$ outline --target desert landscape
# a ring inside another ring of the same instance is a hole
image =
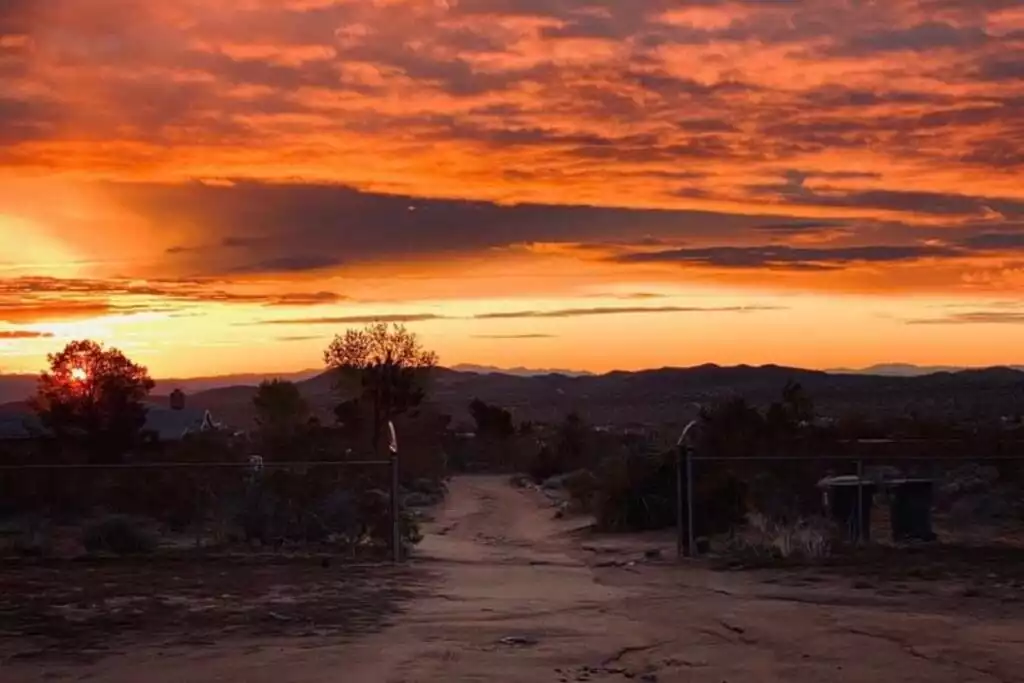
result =
[[[141,681],[239,681],[287,683],[345,680],[354,682],[507,681],[875,681],[884,676],[906,681],[1015,681],[1021,678],[1024,606],[1019,597],[1024,578],[1020,563],[994,557],[987,566],[975,558],[970,576],[934,557],[902,566],[887,559],[885,572],[873,572],[868,565],[778,570],[725,570],[709,561],[676,561],[671,534],[595,534],[584,517],[556,518],[549,499],[534,488],[513,488],[504,476],[455,477],[416,554],[406,565],[336,566],[313,558],[265,564],[140,566],[106,563],[53,566],[47,571],[4,565],[2,576],[4,612],[9,618],[2,635],[3,679],[12,683],[52,680]]]
[[[0,683],[584,683],[1024,683],[1024,0],[0,0]]]

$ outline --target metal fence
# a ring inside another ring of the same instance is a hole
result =
[[[245,462],[153,462],[122,464],[28,464],[0,466],[0,555],[74,556],[84,554],[114,555],[201,554],[206,556],[248,554],[328,553],[362,559],[385,558],[400,561],[408,522],[401,510],[397,458],[306,462],[268,462],[256,456]]]
[[[678,548],[680,556],[713,553],[750,541],[766,545],[765,552],[781,554],[817,551],[813,548],[793,546],[794,541],[846,547],[895,546],[932,542],[965,547],[998,547],[1024,550],[1024,442],[993,446],[962,442],[926,440],[879,440],[849,442],[830,455],[809,454],[721,457],[680,445],[678,465]]]

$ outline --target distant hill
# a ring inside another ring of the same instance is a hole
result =
[[[855,412],[868,416],[918,413],[924,415],[966,417],[994,417],[1024,413],[1024,371],[1011,368],[986,368],[912,376],[841,374],[771,365],[722,367],[711,364],[687,368],[672,368],[582,376],[547,374],[530,376],[437,369],[430,388],[431,402],[458,421],[469,422],[468,404],[474,397],[512,410],[516,418],[553,422],[576,410],[593,424],[679,425],[695,415],[700,405],[738,394],[761,406],[777,399],[784,384],[791,379],[801,383],[824,415],[840,415]],[[250,426],[253,418],[252,399],[257,381],[251,383],[217,387],[195,392],[186,389],[188,406],[209,409],[217,419],[238,426]],[[322,372],[296,382],[320,417],[329,419],[335,402],[332,378]],[[152,399],[159,403],[168,399],[158,395]],[[1,388],[9,377],[0,377]]]
[[[825,371],[834,374],[855,374],[885,376],[908,377],[920,376],[939,373],[949,373],[973,370],[978,369],[958,366],[921,366],[903,363],[893,363],[889,364],[879,364],[860,369],[840,368],[830,369]],[[1024,365],[1006,366],[1013,370],[1024,371]]]
[[[248,385],[255,386],[264,380],[278,378],[294,381],[302,381],[320,375],[323,370],[306,370],[289,373],[248,373],[195,378],[167,379],[157,379],[154,394],[168,394],[176,388],[190,394],[225,387]],[[38,374],[13,374],[11,375],[0,375],[0,403],[22,401],[35,392]]]
[[[323,369],[310,369],[295,372],[281,373],[248,373],[196,378],[168,379],[156,379],[155,393],[170,393],[173,389],[178,388],[187,393],[193,393],[226,387],[245,385],[257,386],[265,380],[280,379],[297,382],[312,378],[322,373]]]
[[[6,374],[0,376],[0,403],[7,403],[23,401],[35,393],[38,375],[24,374]]]
[[[906,414],[912,410],[924,415],[997,416],[1024,413],[1024,372],[1008,368],[991,368],[913,377],[829,374],[825,372],[769,365],[760,367],[703,365],[689,368],[668,368],[635,372],[616,372],[594,376],[483,374],[440,369],[435,373],[430,390],[431,401],[458,421],[469,421],[468,404],[474,397],[510,409],[518,420],[558,421],[571,411],[578,411],[595,424],[678,425],[694,417],[701,404],[740,394],[755,404],[765,404],[777,399],[787,380],[800,381],[824,414],[835,415],[857,412],[865,415]],[[211,410],[218,418],[240,425],[251,423],[253,387],[228,387],[189,396],[190,404]],[[321,375],[298,383],[312,405],[328,420],[335,401],[330,377]]]
[[[563,369],[533,369],[521,367],[504,368],[493,366],[466,364],[458,364],[449,369],[459,372],[482,374],[503,374],[507,375],[529,377],[555,374],[574,377],[583,376],[591,376],[594,374],[589,372]]]

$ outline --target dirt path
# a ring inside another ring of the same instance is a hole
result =
[[[896,680],[910,682],[1024,681],[1024,611],[978,603],[953,610],[911,592],[889,595],[826,583],[788,587],[743,574],[725,574],[643,559],[650,542],[581,540],[572,522],[556,521],[535,492],[513,489],[500,477],[466,477],[453,480],[449,497],[418,552],[418,563],[431,578],[422,596],[411,601],[387,629],[344,642],[325,637],[223,643],[202,648],[142,649],[81,666],[19,664],[0,671],[4,682],[83,679],[127,683],[243,681],[249,683],[504,681],[677,681],[717,683],[739,681],[823,682]]]

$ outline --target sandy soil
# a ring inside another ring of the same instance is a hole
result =
[[[379,567],[362,583],[344,578],[348,568],[323,568],[307,578],[318,631],[285,629],[266,634],[242,627],[244,619],[219,634],[210,631],[220,621],[196,622],[205,645],[142,638],[131,623],[109,637],[120,645],[101,656],[78,662],[47,656],[15,656],[0,665],[0,679],[8,683],[48,680],[84,680],[138,683],[241,681],[248,683],[519,681],[676,681],[721,683],[725,681],[907,681],[1024,681],[1024,607],[1015,600],[1018,586],[1002,584],[998,596],[946,582],[866,581],[808,571],[718,572],[696,565],[677,565],[670,561],[670,542],[663,536],[595,539],[579,529],[580,522],[556,520],[538,493],[509,487],[503,477],[465,477],[453,480],[449,497],[404,577]],[[402,594],[360,601],[348,595],[373,595],[374,586],[409,581]],[[234,599],[258,604],[265,588]],[[390,618],[371,618],[385,602]]]

